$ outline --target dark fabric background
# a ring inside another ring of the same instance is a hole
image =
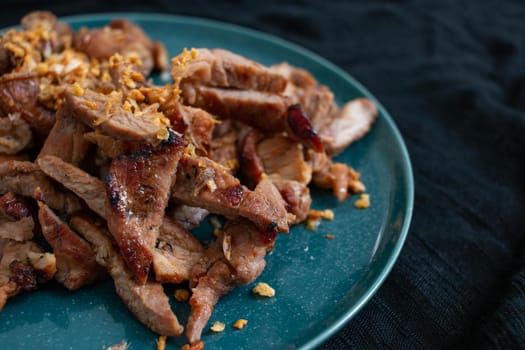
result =
[[[321,349],[364,348],[426,349],[441,348],[525,348],[525,16],[525,1],[339,1],[327,0],[263,1],[259,0],[185,1],[151,0],[104,1],[86,0],[40,1],[4,1],[0,19],[0,27],[16,24],[21,16],[29,10],[46,7],[59,15],[108,11],[147,11],[182,14],[212,18],[244,25],[282,37],[318,53],[356,77],[380,100],[393,116],[406,142],[413,164],[416,192],[413,220],[406,244],[390,276],[366,307],[341,331],[326,342]]]

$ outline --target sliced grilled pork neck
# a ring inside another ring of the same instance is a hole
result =
[[[251,191],[240,184],[239,180],[229,173],[225,168],[205,157],[182,155],[177,170],[177,179],[172,189],[172,198],[179,203],[204,208],[213,213],[223,215],[230,218],[241,216],[253,221],[260,229],[272,232],[278,231],[285,232],[289,231],[286,211],[282,203],[274,203],[268,195],[262,191]]]
[[[57,272],[55,276],[56,280],[70,290],[74,290],[91,283],[106,277],[106,272],[96,262],[93,250],[87,242],[70,229],[68,225],[58,218],[48,206],[43,203],[39,203],[39,219],[43,235],[52,248],[56,258]]]
[[[195,264],[201,257],[203,249],[201,244],[188,230],[166,217],[164,217],[157,243],[157,248],[154,252],[153,265],[156,281],[164,283],[180,283],[189,280],[191,274],[191,270]]]
[[[211,87],[200,85],[196,86],[187,84],[182,86],[182,95],[188,103],[206,110],[222,118],[239,121],[254,127],[261,131],[270,133],[287,132],[289,136],[294,138],[310,148],[320,151],[324,148],[321,141],[308,118],[299,105],[292,104],[290,99],[283,95],[253,90],[236,90]]]
[[[19,242],[8,239],[0,238],[0,312],[3,308],[7,299],[23,291],[29,291],[37,288],[37,283],[41,283],[52,279],[56,271],[56,265],[55,256],[50,253],[45,253],[42,248],[32,241],[27,241]]]
[[[84,157],[90,144],[83,136],[89,130],[87,126],[78,119],[72,117],[67,108],[67,104],[62,104],[56,114],[56,121],[44,143],[37,158],[49,155],[55,156],[69,163],[78,165]]]
[[[252,223],[246,220],[227,221],[222,234],[217,239],[217,240],[205,253],[192,272],[192,295],[190,303],[192,309],[187,326],[186,335],[191,345],[199,342],[203,330],[210,317],[215,305],[221,296],[225,295],[239,285],[245,285],[255,280],[263,270],[266,264],[264,259],[268,251],[273,248],[273,241],[268,243],[264,234]],[[225,239],[228,243],[224,243]]]
[[[0,193],[10,192],[27,197],[33,197],[36,189],[39,188],[44,197],[47,204],[53,209],[63,213],[72,213],[83,208],[82,202],[73,194],[61,188],[44,174],[35,164],[25,161],[8,160],[0,163],[0,177],[3,181],[0,181]]]
[[[175,178],[174,174],[184,147],[184,140],[171,130],[169,138],[156,147],[148,147],[127,156],[123,156],[113,159],[106,181],[106,191],[107,195],[106,216],[109,229],[115,239],[126,262],[139,283],[145,284],[153,257],[153,251],[168,201],[170,189]]]
[[[118,251],[118,249],[109,235],[105,230],[98,226],[85,216],[74,216],[70,222],[71,226],[80,233],[93,245],[98,263],[106,268],[113,279],[116,291],[124,303],[137,319],[153,331],[159,334],[169,336],[175,336],[179,335],[183,332],[183,328],[179,323],[176,316],[173,313],[169,304],[169,300],[165,293],[161,284],[156,282],[148,281],[143,284],[137,282],[133,274],[128,268],[126,263]]]
[[[155,144],[166,135],[166,130],[167,120],[162,113],[157,111],[155,105],[150,106],[141,111],[132,112],[123,108],[122,94],[114,92],[110,95],[106,95],[85,89],[82,95],[78,96],[69,88],[65,95],[65,102],[72,115],[82,121],[87,125],[107,135],[118,139],[130,141],[144,141],[151,144]]]
[[[281,75],[256,62],[223,49],[194,49],[188,52],[187,51],[174,58],[171,73],[172,78],[175,82],[179,81],[212,86],[263,91],[278,93],[283,91],[286,85],[286,79]]]
[[[74,193],[86,203],[88,207],[96,213],[102,218],[106,218],[106,206],[105,185],[103,181],[90,175],[77,167],[55,156],[47,155],[39,158],[36,162],[39,168],[47,175],[55,180]]]

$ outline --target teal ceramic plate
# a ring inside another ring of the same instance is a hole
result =
[[[250,292],[254,284],[239,288],[220,300],[209,323],[219,320],[229,325],[223,333],[213,334],[205,330],[203,336],[207,349],[310,349],[319,345],[338,330],[360,310],[379,287],[391,269],[400,251],[408,231],[413,206],[413,182],[410,161],[401,136],[388,113],[380,106],[380,115],[371,132],[340,155],[337,160],[350,164],[361,173],[372,203],[370,209],[362,210],[353,207],[354,197],[340,204],[328,192],[313,190],[314,207],[319,209],[330,208],[335,211],[335,220],[322,222],[317,231],[310,231],[301,226],[293,228],[290,234],[278,236],[275,249],[267,258],[267,267],[259,279],[268,283],[276,289],[276,297],[263,300],[255,298]],[[53,283],[41,287],[40,291],[19,295],[9,300],[0,315],[0,342],[2,349],[101,349],[126,339],[132,349],[155,349],[157,336],[136,321],[115,294],[110,281],[72,293]],[[362,95],[374,99],[368,91],[343,71],[311,52],[277,38],[239,27],[201,19],[172,16],[136,14],[105,14],[66,18],[75,29],[81,26],[101,26],[116,17],[125,17],[139,24],[151,37],[164,43],[173,57],[185,47],[223,47],[268,65],[284,61],[309,70],[322,83],[331,87],[339,103]],[[173,306],[182,322],[186,321],[189,307],[173,302]],[[184,337],[168,339],[167,349],[178,349],[184,342]],[[230,325],[239,318],[247,319],[249,324],[242,330],[234,330]],[[333,234],[335,239],[327,239],[325,234]]]

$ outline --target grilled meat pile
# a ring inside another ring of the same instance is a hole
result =
[[[202,348],[201,334],[219,298],[237,286],[254,282],[266,265],[265,257],[274,247],[276,235],[307,219],[311,203],[309,184],[329,189],[342,201],[350,194],[365,191],[358,173],[346,164],[333,162],[332,157],[369,131],[378,113],[375,104],[363,97],[338,107],[331,91],[307,72],[284,63],[268,67],[223,49],[186,49],[169,62],[164,46],[148,37],[141,28],[126,20],[114,20],[103,28],[73,30],[49,12],[33,12],[21,19],[22,29],[7,30],[0,39],[0,311],[8,298],[53,279],[71,290],[111,277],[117,292],[129,309],[143,324],[161,335],[178,336],[185,330],[171,309],[162,284],[189,283],[191,312],[186,328],[189,348]],[[190,232],[210,213],[225,217],[225,224],[211,244],[205,246]],[[148,77],[154,72],[168,69],[173,82],[160,87]]]

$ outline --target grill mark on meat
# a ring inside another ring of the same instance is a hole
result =
[[[108,233],[103,229],[95,224],[88,218],[84,216],[74,216],[70,222],[71,226],[79,232],[93,245],[98,263],[106,268],[113,279],[116,291],[124,303],[137,319],[153,331],[159,334],[169,336],[178,336],[183,332],[183,328],[179,323],[176,316],[172,313],[168,298],[165,294],[162,285],[156,282],[147,281],[143,284],[138,283],[133,276]]]
[[[86,125],[79,120],[73,117],[67,108],[67,104],[62,104],[59,108],[56,114],[56,121],[44,143],[38,155],[37,159],[47,155],[51,155],[60,158],[66,162],[77,165],[81,162],[88,150],[89,142],[82,136],[89,130]]]
[[[180,160],[177,170],[177,179],[172,189],[172,198],[179,203],[204,208],[213,213],[223,215],[230,218],[241,216],[253,221],[257,226],[264,230],[273,222],[279,231],[288,233],[289,229],[286,212],[282,204],[272,202],[263,191],[251,191],[240,184],[239,180],[218,164],[207,158],[195,156],[183,155]],[[275,203],[277,207],[272,207]]]
[[[169,191],[173,183],[175,171],[184,147],[184,141],[174,131],[170,131],[169,138],[156,147],[146,147],[127,156],[123,156],[113,159],[106,181],[106,192],[107,196],[106,215],[109,230],[117,242],[123,256],[139,283],[145,284],[153,258],[153,252],[169,197]]]
[[[55,276],[56,280],[70,290],[74,290],[106,277],[105,270],[98,265],[95,259],[94,253],[89,244],[70,229],[68,225],[61,221],[49,207],[43,203],[39,202],[40,207],[38,215],[43,235],[52,248],[56,258],[57,264],[57,272]]]
[[[12,192],[12,193],[27,197],[33,197],[36,189],[40,187],[40,191],[45,197],[46,202],[51,208],[60,212],[70,214],[83,208],[81,201],[73,194],[60,188],[45,175],[35,164],[25,161],[8,160],[0,163],[0,177],[2,180],[0,183],[0,193]]]
[[[171,72],[172,79],[176,82],[181,81],[212,86],[256,90],[278,93],[283,91],[286,85],[286,80],[283,76],[256,62],[226,50],[222,49],[193,49],[192,52],[185,52],[173,59],[173,64]]]
[[[219,236],[214,244],[206,250],[203,256],[192,272],[192,297],[190,298],[191,312],[187,325],[186,334],[190,344],[197,344],[200,340],[202,332],[212,313],[214,308],[220,297],[226,294],[239,285],[245,285],[255,280],[263,270],[266,264],[265,259],[267,252],[273,248],[273,242],[265,242],[259,229],[252,223],[246,220],[228,221],[224,227],[224,235],[228,235],[231,240],[229,259],[224,256],[222,245],[223,235]]]

